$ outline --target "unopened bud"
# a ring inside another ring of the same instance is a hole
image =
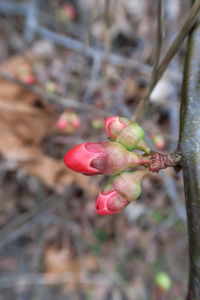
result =
[[[148,154],[150,153],[150,150],[146,144],[144,140],[144,131],[141,126],[140,127],[138,123],[130,121],[128,119],[117,116],[112,116],[114,117],[107,117],[105,120],[105,125],[106,131],[109,137],[117,142],[121,144],[129,150],[135,150],[135,149],[143,151]]]
[[[123,170],[128,167],[135,167],[143,165],[150,164],[151,162],[150,158],[141,156],[139,154],[127,151],[123,146],[118,143],[112,142],[104,142],[100,143],[92,142],[84,143],[77,146],[72,149],[65,154],[64,161],[67,167],[71,168],[75,171],[88,175],[95,175],[99,174],[112,175],[120,173]]]
[[[151,134],[151,137],[152,141],[157,149],[162,150],[164,149],[166,145],[164,137],[160,134]]]
[[[75,130],[76,129],[80,127],[80,122],[79,118],[77,114],[71,111],[66,111],[60,115],[58,120],[57,122],[57,126],[60,130],[64,131],[69,134],[74,132]]]
[[[101,215],[108,215],[115,214],[119,212],[126,207],[129,203],[137,198],[141,193],[141,181],[143,178],[149,171],[148,169],[139,170],[131,173],[129,172],[125,172],[115,177],[113,181],[102,191],[100,193],[97,199],[96,206],[96,212]]]

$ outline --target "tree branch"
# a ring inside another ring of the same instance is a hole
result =
[[[33,85],[26,84],[16,78],[12,75],[6,72],[0,68],[0,78],[4,78],[3,79],[18,85],[27,90],[31,92],[36,94],[46,100],[47,102],[51,103],[58,103],[62,106],[67,108],[68,107],[82,110],[94,112],[102,116],[108,116],[111,115],[102,109],[99,109],[94,106],[91,105],[86,103],[81,103],[75,100],[66,98],[63,96],[56,93],[51,93],[51,94],[47,92],[41,87],[37,85],[31,86]],[[11,109],[15,111],[17,111],[16,110],[15,106],[13,109],[5,104],[2,108],[2,106],[0,103],[0,109],[10,110]]]
[[[195,22],[196,18],[198,15],[200,8],[200,0],[196,0],[187,17],[181,29],[174,40],[169,48],[160,64],[157,69],[156,73],[154,77],[154,80],[151,81],[147,92],[143,99],[140,102],[135,113],[134,119],[136,120],[140,120],[142,115],[144,115],[145,109],[152,91],[166,70],[170,62],[175,55],[179,49],[185,38],[188,34]]]
[[[200,299],[200,51],[199,53],[200,45],[200,14],[197,23],[192,30],[189,36],[185,65],[182,93],[182,102],[180,120],[180,134],[179,151],[181,151],[185,193],[188,224],[189,248],[189,260],[190,264],[189,277],[189,283],[187,300],[196,300]]]

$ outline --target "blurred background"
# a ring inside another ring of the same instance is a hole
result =
[[[98,216],[95,211],[95,197],[108,179],[103,176],[87,177],[71,171],[64,166],[63,159],[65,152],[83,141],[102,141],[106,139],[103,118],[109,114],[131,118],[148,88],[156,49],[157,21],[157,0],[151,0],[20,0],[0,0],[0,222],[0,300],[10,299],[25,300],[29,299],[114,300],[183,300],[187,287],[188,270],[186,218],[185,213],[182,174],[169,169],[147,176],[143,181],[142,195],[119,215],[109,216]],[[148,142],[152,149],[167,152],[175,150],[178,138],[180,96],[185,47],[184,43],[151,95],[147,112],[143,116],[141,124],[145,130]],[[189,0],[167,0],[163,2],[162,23],[162,40],[161,59],[182,25],[189,10]]]

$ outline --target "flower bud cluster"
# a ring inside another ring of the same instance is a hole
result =
[[[66,166],[75,171],[87,175],[96,175],[100,174],[107,175],[112,175],[112,178],[108,185],[99,193],[96,203],[96,212],[101,215],[108,215],[115,214],[119,212],[140,195],[141,191],[141,181],[143,178],[149,171],[148,167],[150,166],[151,162],[150,150],[144,140],[144,130],[135,122],[129,121],[128,119],[117,116],[105,118],[104,124],[109,140],[102,142],[87,142],[76,146],[65,154],[64,161]],[[146,168],[134,171],[128,171],[125,169],[139,167],[142,166]],[[139,150],[143,152],[134,152],[132,150]]]
[[[58,129],[65,132],[69,134],[73,133],[74,131],[80,127],[80,121],[78,116],[75,112],[71,111],[64,111],[59,117],[57,121],[57,125]]]

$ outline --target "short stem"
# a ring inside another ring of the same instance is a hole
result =
[[[177,165],[180,165],[181,158],[181,154],[177,151],[167,154],[160,154],[162,153],[152,151],[151,154],[151,163],[149,169],[153,172],[158,172],[162,169],[165,169],[169,167],[177,167]]]
[[[129,161],[130,161],[129,166],[132,167],[142,166],[146,165],[150,165],[152,162],[151,158],[150,156],[146,156],[146,157],[135,153],[133,152],[129,154],[131,155],[130,156]]]
[[[137,148],[142,151],[143,151],[147,154],[150,154],[151,150],[146,144],[144,140],[142,140],[137,144]]]

